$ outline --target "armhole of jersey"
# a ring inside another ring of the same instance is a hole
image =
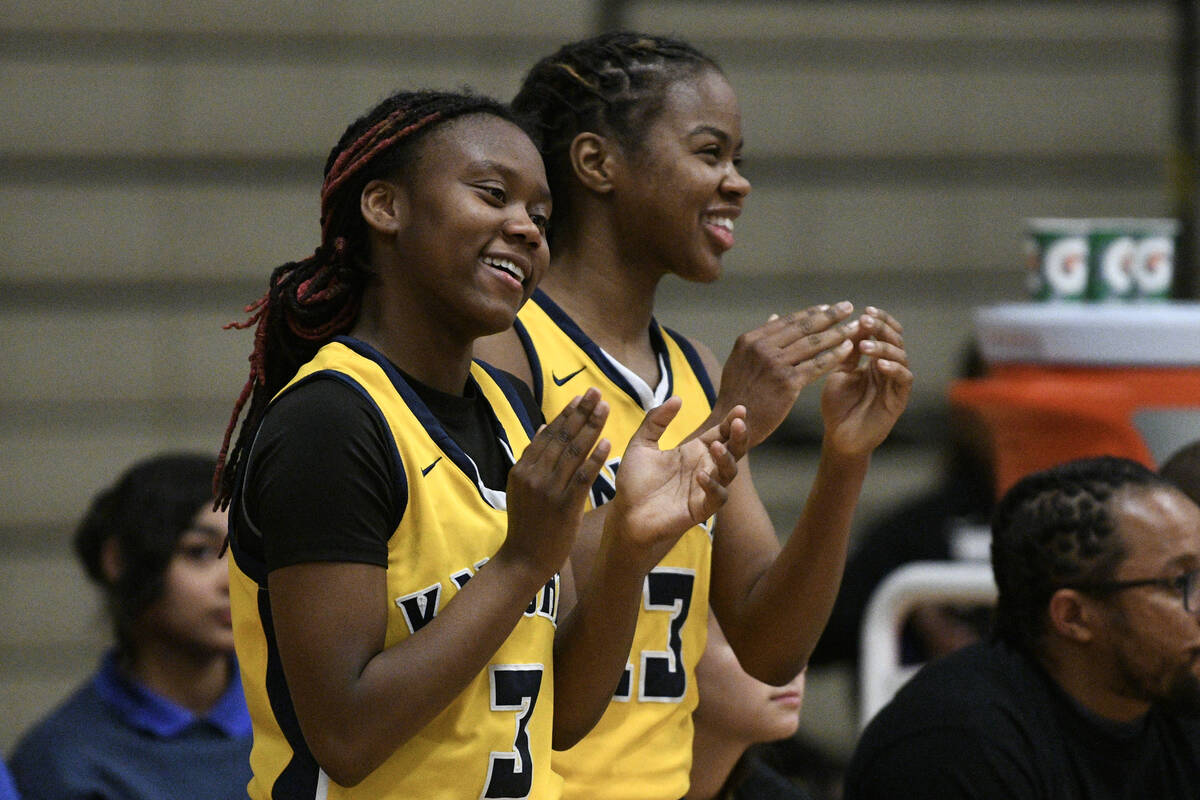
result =
[[[263,560],[252,556],[242,544],[243,532],[238,524],[239,517],[247,532],[261,541],[262,537],[261,533],[250,518],[245,502],[244,487],[252,467],[254,451],[262,421],[255,433],[241,471],[237,479],[231,501],[231,513],[228,516],[228,545],[231,556],[243,573],[260,586],[266,587],[266,569]],[[240,510],[240,514],[232,512],[234,508]]]
[[[530,410],[512,384],[515,377],[486,362],[476,359],[476,363],[482,367],[500,389],[520,421],[530,439],[534,436],[534,426],[530,414]]]
[[[691,343],[684,336],[669,328],[661,328],[667,333],[680,349],[700,383],[711,407],[715,406],[717,395],[707,370],[699,354]]]
[[[542,370],[535,346],[529,333],[522,321],[518,318],[514,322],[514,328],[529,363],[533,384],[531,388],[535,399],[539,405],[544,405],[544,391]]]

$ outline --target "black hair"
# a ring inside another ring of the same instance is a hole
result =
[[[250,356],[250,374],[234,406],[219,454],[213,482],[217,508],[227,507],[253,435],[271,398],[323,344],[351,328],[358,316],[362,294],[370,276],[366,227],[360,208],[360,196],[368,181],[394,176],[410,163],[423,136],[447,121],[467,114],[486,113],[517,123],[507,106],[491,98],[467,92],[420,91],[394,93],[349,125],[327,157],[321,194],[321,242],[311,257],[281,265],[271,273],[267,294],[245,309],[251,316],[247,321],[226,326],[240,329],[255,326],[254,346]],[[236,441],[230,449],[233,431],[248,400],[249,408]]]
[[[195,517],[212,499],[212,481],[215,459],[211,456],[183,453],[171,453],[148,458],[129,467],[113,485],[96,495],[74,534],[74,550],[89,578],[102,589],[114,626],[118,650],[125,654],[132,653],[131,630],[136,621],[149,606],[163,595],[165,573],[180,537],[190,526]],[[105,572],[103,562],[104,545],[108,540],[115,540],[122,568],[114,581]]]
[[[1166,460],[1159,469],[1159,474],[1165,479],[1176,486],[1196,504],[1200,506],[1200,439],[1179,449]]]
[[[526,75],[512,105],[515,113],[529,121],[535,142],[542,154],[556,210],[547,233],[552,242],[556,219],[560,225],[570,216],[568,189],[572,172],[569,150],[572,141],[580,132],[591,131],[612,137],[635,153],[648,127],[663,109],[667,89],[677,81],[709,70],[721,72],[716,61],[680,39],[619,30],[564,45],[559,50],[536,63]]]
[[[1072,461],[1026,476],[1009,489],[997,505],[993,516],[991,553],[994,574],[999,592],[995,619],[996,633],[1015,647],[1035,656],[1044,627],[1046,607],[1054,591],[1068,584],[1110,581],[1127,553],[1116,531],[1111,502],[1115,493],[1126,488],[1151,488],[1170,485],[1148,467],[1128,459],[1106,456]]]

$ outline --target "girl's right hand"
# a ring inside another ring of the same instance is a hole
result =
[[[537,572],[543,582],[560,570],[571,550],[583,513],[586,496],[612,448],[608,440],[599,439],[609,411],[598,390],[591,388],[582,396],[574,398],[555,419],[541,428],[510,471],[507,485],[508,535],[497,556],[517,560]]]

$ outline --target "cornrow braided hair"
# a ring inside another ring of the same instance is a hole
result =
[[[613,32],[568,44],[536,63],[527,74],[512,103],[514,112],[527,119],[545,162],[549,186],[556,206],[548,234],[552,241],[556,219],[561,227],[570,216],[568,187],[572,171],[568,149],[576,135],[587,130],[616,138],[622,145],[636,151],[648,127],[664,107],[667,89],[674,83],[708,70],[721,71],[716,61],[685,42],[671,38],[632,32]]]
[[[483,112],[515,122],[513,114],[499,101],[469,92],[421,91],[394,93],[349,126],[329,154],[324,168],[320,212],[321,241],[312,256],[274,268],[266,294],[246,307],[247,320],[226,325],[226,329],[255,328],[249,375],[235,403],[218,457],[213,486],[216,508],[227,508],[239,474],[244,467],[250,443],[270,400],[327,341],[351,328],[357,318],[363,292],[371,274],[367,233],[360,209],[361,190],[372,180],[395,175],[409,163],[425,133],[456,117]],[[249,407],[236,440],[230,446],[235,426],[248,401]]]
[[[1068,583],[1110,580],[1127,553],[1119,537],[1112,536],[1116,528],[1110,501],[1117,492],[1128,487],[1150,488],[1170,485],[1146,466],[1131,460],[1109,456],[1076,460],[1027,476],[1016,483],[999,502],[992,519],[992,564],[999,593],[995,621],[996,634],[1030,655],[1037,654],[1047,604],[1054,591]]]
[[[1169,457],[1159,468],[1159,475],[1173,484],[1200,506],[1200,440],[1196,440],[1178,450]]]

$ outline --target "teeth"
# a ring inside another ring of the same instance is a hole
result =
[[[734,228],[734,223],[732,219],[727,217],[706,217],[706,221],[707,223],[715,226],[724,228],[729,231],[732,232]]]
[[[503,271],[513,275],[520,282],[525,281],[525,275],[521,269],[513,262],[507,259],[492,257],[484,257],[484,262]]]

